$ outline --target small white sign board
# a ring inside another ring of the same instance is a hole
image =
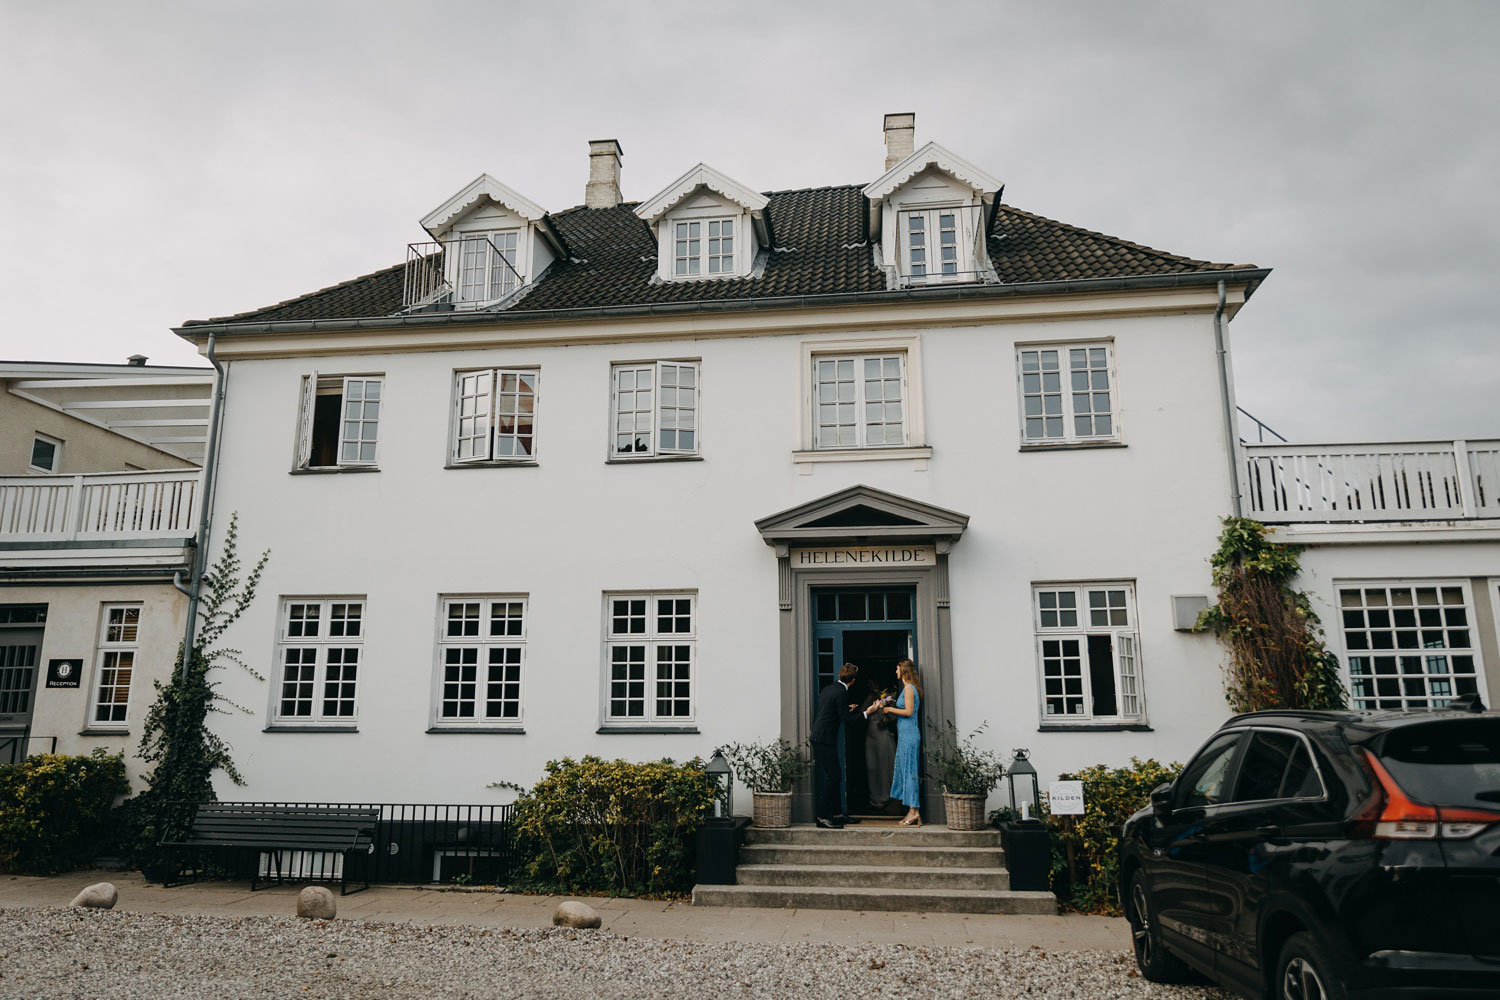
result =
[[[1051,815],[1084,815],[1083,781],[1055,781],[1048,786]]]

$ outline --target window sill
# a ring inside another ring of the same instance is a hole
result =
[[[932,456],[932,448],[924,446],[911,446],[896,448],[837,449],[817,450],[800,450],[792,452],[792,462],[799,464],[821,462],[845,462],[914,459],[925,460]]]
[[[596,734],[604,735],[633,734],[699,734],[700,730],[695,726],[639,726],[617,725],[604,725],[596,730]]]
[[[648,456],[633,458],[619,457],[615,456],[606,459],[606,464],[615,464],[624,465],[675,462],[699,462],[704,460],[701,455],[674,455]]]
[[[526,730],[518,726],[433,726],[426,730],[426,734],[469,734],[524,735]]]
[[[124,736],[128,737],[130,734],[128,729],[100,728],[84,728],[78,732],[78,736]]]
[[[355,726],[342,725],[320,725],[275,724],[264,727],[262,733],[296,732],[301,733],[356,733],[360,730]]]
[[[1149,725],[1138,723],[1058,723],[1054,724],[1042,723],[1037,727],[1037,732],[1154,732],[1153,728]]]
[[[1122,449],[1128,447],[1124,442],[1116,441],[1100,441],[1096,442],[1079,442],[1036,444],[1022,444],[1019,449],[1021,453],[1084,450]]]
[[[447,470],[460,470],[480,468],[486,469],[515,467],[530,468],[539,466],[539,462],[535,460],[513,461],[491,461],[454,464],[446,464],[443,468]]]
[[[321,467],[289,470],[291,475],[317,475],[340,474],[375,473],[381,470],[376,466],[348,466],[346,467]]]

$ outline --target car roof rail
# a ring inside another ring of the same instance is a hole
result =
[[[1487,710],[1478,693],[1471,693],[1460,696],[1449,701],[1446,707],[1448,710],[1473,713],[1482,713]]]

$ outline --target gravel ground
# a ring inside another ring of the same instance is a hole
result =
[[[598,931],[518,930],[353,921],[324,922],[272,917],[206,917],[51,908],[0,909],[0,998],[142,998],[179,1000],[293,996],[412,998],[592,996],[655,998],[696,995],[781,998],[831,995],[910,997],[1228,998],[1229,994],[1202,987],[1164,987],[1142,980],[1125,954],[883,946],[707,943],[624,937]]]

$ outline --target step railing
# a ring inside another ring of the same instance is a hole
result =
[[[0,478],[0,544],[6,541],[78,541],[147,538],[180,539],[194,535],[201,470],[196,469],[166,471]]]
[[[1249,516],[1270,522],[1453,520],[1500,517],[1500,440],[1459,441],[1327,445],[1294,445],[1280,442],[1242,445],[1245,474],[1244,488]]]

